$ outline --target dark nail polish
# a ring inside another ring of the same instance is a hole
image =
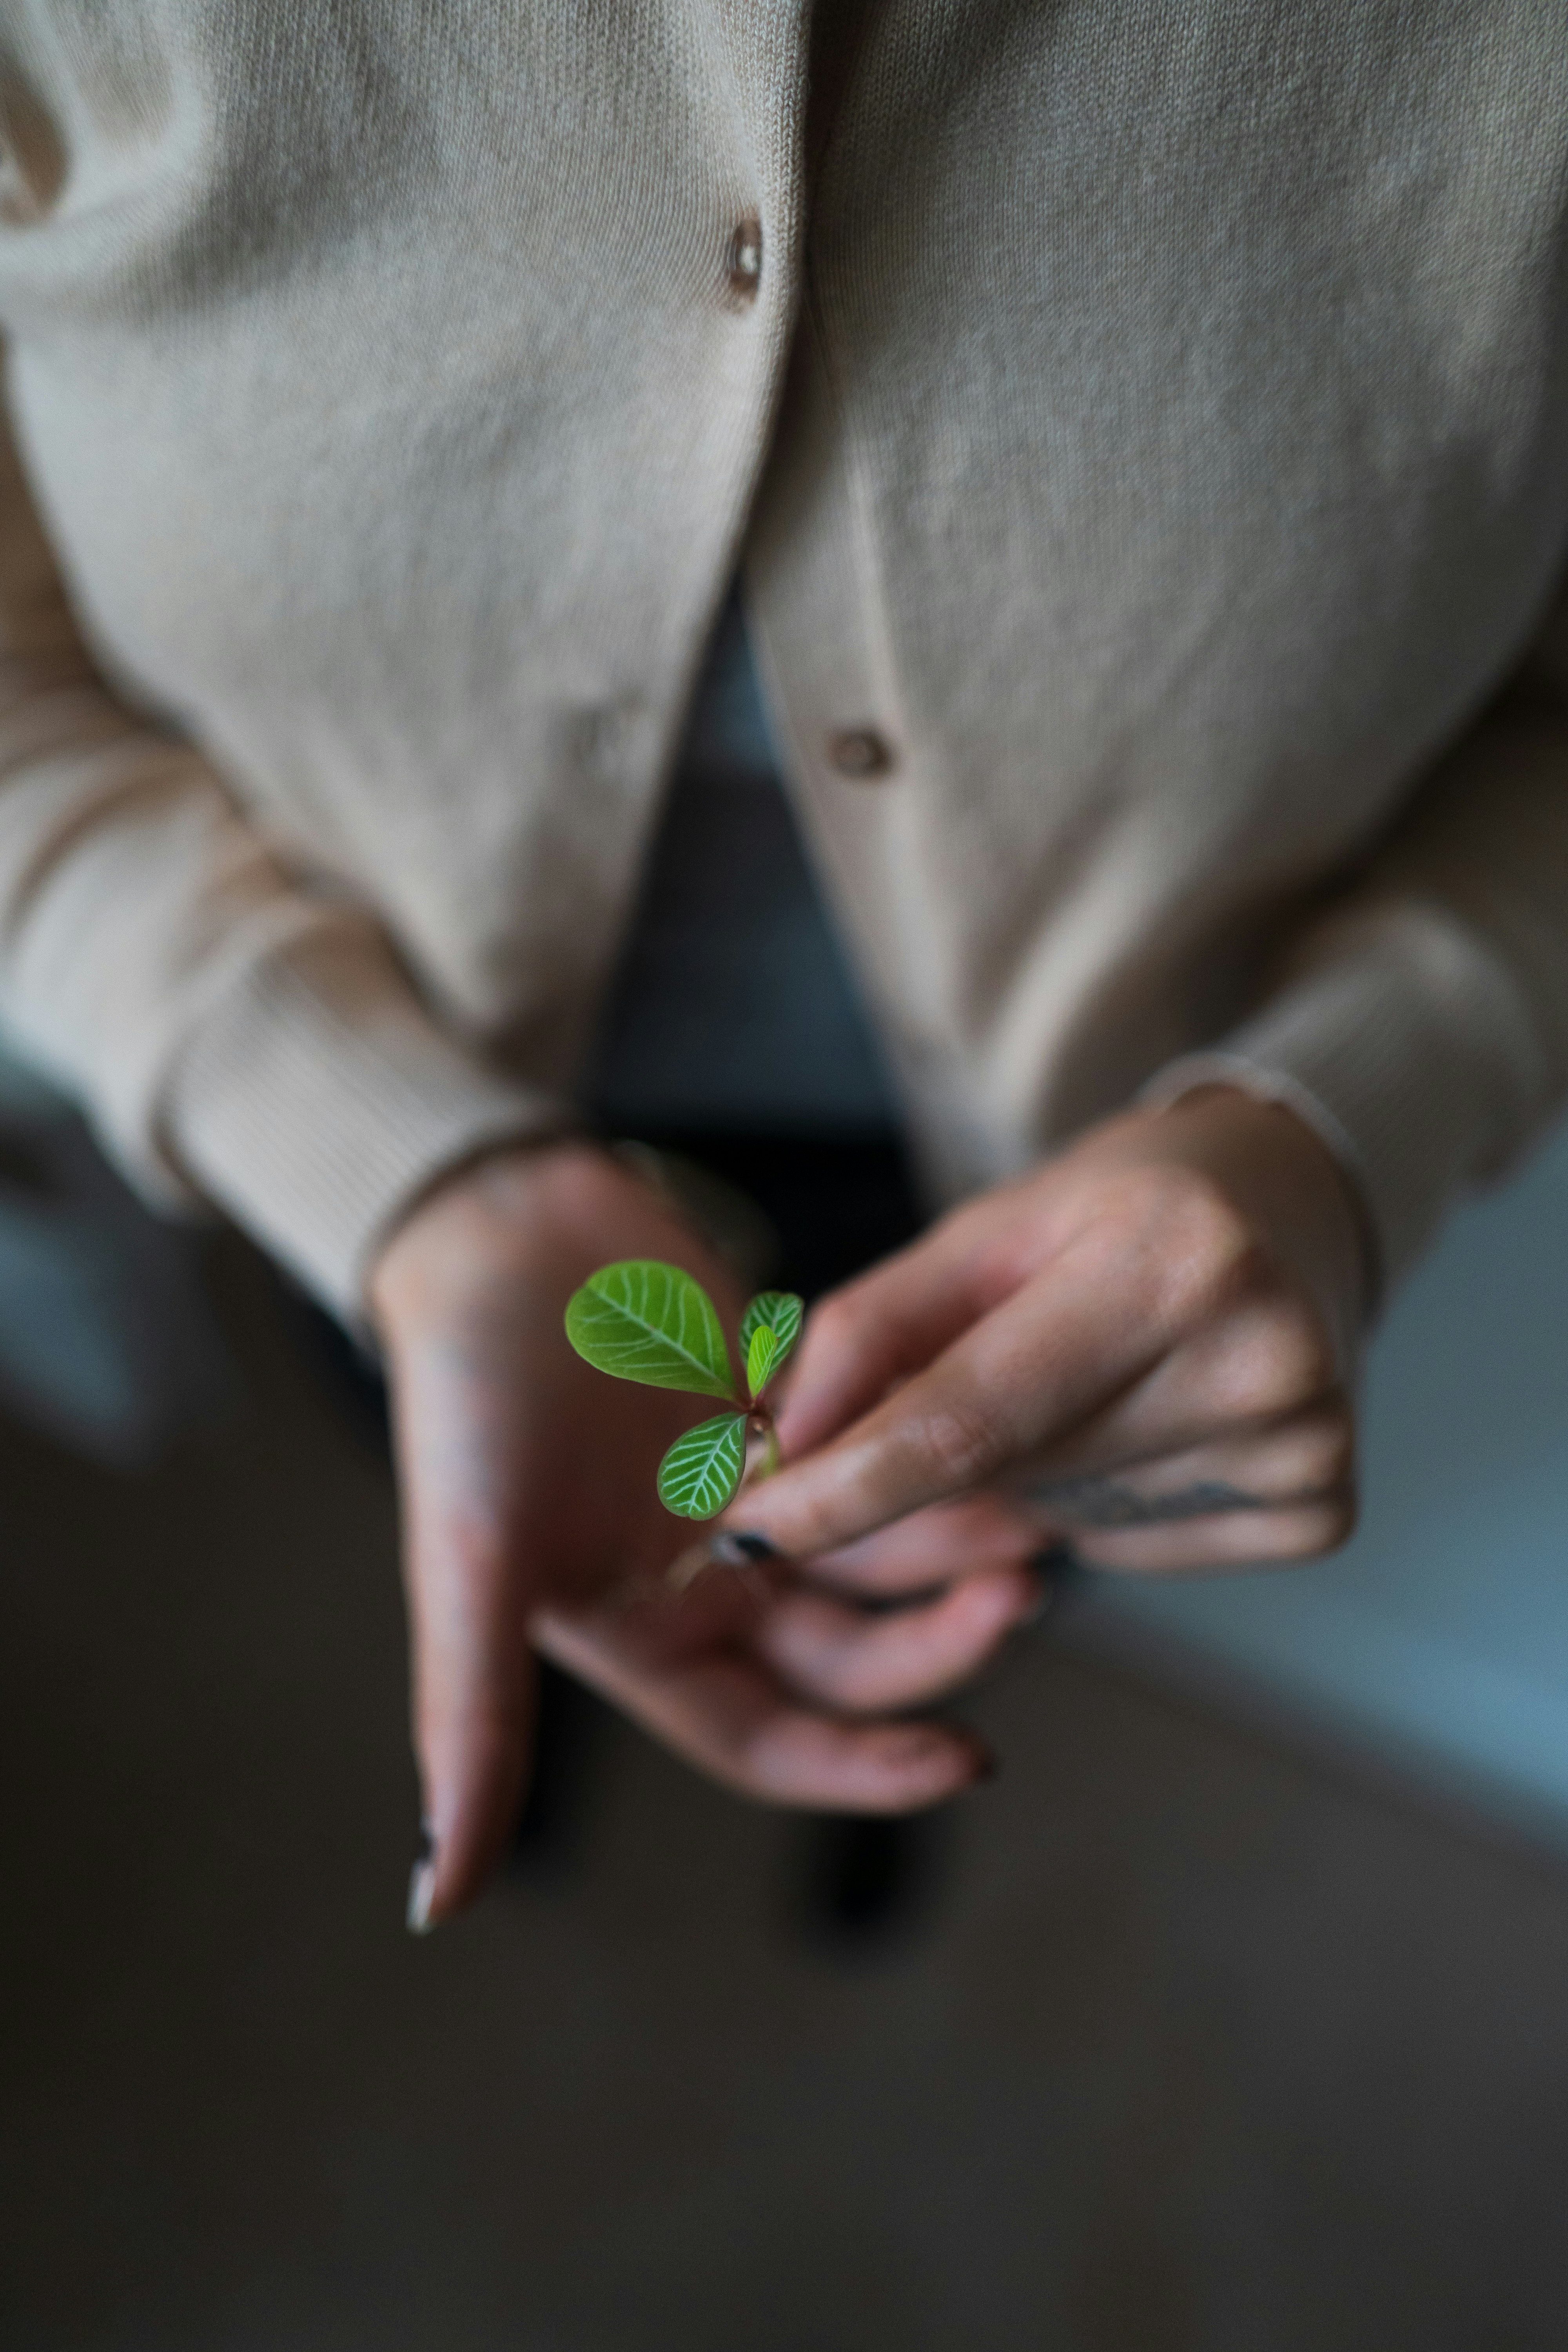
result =
[[[436,1879],[436,1841],[428,1823],[421,1822],[409,1884],[406,1916],[406,1925],[411,1933],[420,1935],[429,1932],[435,1924],[430,1915]]]
[[[759,1565],[778,1559],[781,1556],[773,1544],[764,1537],[749,1531],[721,1530],[710,1538],[710,1555],[716,1563],[726,1566]]]

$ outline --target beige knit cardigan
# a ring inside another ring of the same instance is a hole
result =
[[[0,303],[14,436],[0,495],[0,1008],[14,1034],[82,1094],[123,1163],[158,1197],[217,1201],[350,1313],[378,1238],[422,1185],[489,1139],[558,1129],[636,882],[703,637],[739,561],[805,835],[882,1027],[935,1190],[948,1197],[1011,1171],[1140,1090],[1219,1067],[1297,1103],[1358,1174],[1391,1273],[1405,1265],[1457,1193],[1516,1154],[1568,1083],[1568,669],[1548,617],[1568,543],[1567,26],[1527,0],[0,0]]]

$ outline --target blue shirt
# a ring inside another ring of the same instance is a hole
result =
[[[581,1092],[584,1108],[610,1132],[630,1135],[668,1128],[790,1132],[835,1139],[885,1132],[899,1122],[893,1092],[849,967],[809,869],[784,786],[738,593],[731,593],[693,697],[668,794]]]

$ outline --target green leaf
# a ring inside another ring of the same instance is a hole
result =
[[[804,1312],[803,1300],[794,1293],[764,1292],[752,1298],[743,1316],[740,1330],[740,1346],[747,1362],[749,1391],[754,1399],[768,1380],[780,1370],[791,1352],[801,1329]],[[759,1331],[772,1332],[774,1349],[759,1379],[752,1371],[752,1350]]]
[[[682,1436],[667,1453],[658,1473],[658,1490],[662,1503],[674,1514],[697,1520],[712,1517],[730,1501],[739,1484],[744,1464],[746,1416],[729,1412],[700,1423]]]
[[[617,1378],[738,1401],[721,1323],[712,1303],[700,1285],[679,1267],[656,1261],[632,1260],[615,1263],[597,1269],[570,1300],[565,1314],[566,1335],[576,1351],[597,1369]]]
[[[779,1356],[779,1342],[777,1333],[766,1324],[759,1324],[751,1336],[747,1351],[746,1376],[750,1396],[754,1401],[765,1387]]]

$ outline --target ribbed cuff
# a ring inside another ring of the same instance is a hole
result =
[[[447,1170],[490,1145],[570,1131],[573,1114],[560,1099],[495,1077],[435,1024],[374,931],[356,926],[314,931],[246,970],[209,1009],[184,1049],[164,1099],[163,1126],[169,1150],[201,1187],[346,1322],[363,1322],[365,1284],[379,1244],[406,1208]]]
[[[1204,1084],[1231,1083],[1296,1109],[1343,1166],[1364,1204],[1375,1246],[1377,1286],[1384,1295],[1406,1273],[1456,1200],[1476,1182],[1502,1170],[1550,1108],[1552,1075],[1521,992],[1506,968],[1477,936],[1437,907],[1409,904],[1362,911],[1315,935],[1310,962],[1256,1014],[1210,1050],[1184,1056],[1156,1074],[1142,1099],[1167,1103]]]

